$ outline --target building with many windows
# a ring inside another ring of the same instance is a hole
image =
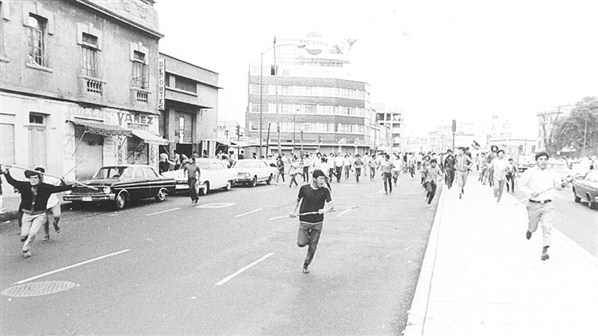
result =
[[[276,152],[278,147],[278,132],[280,127],[280,146],[283,152],[316,151],[329,152],[333,151],[356,152],[362,153],[373,149],[372,128],[376,128],[375,113],[370,106],[370,87],[368,83],[352,79],[348,53],[355,40],[346,40],[335,42],[326,41],[318,33],[310,33],[304,38],[283,40],[276,43],[276,66],[270,61],[250,65],[248,105],[246,116],[246,135],[256,143],[261,139],[264,146],[263,154]],[[273,50],[268,50],[263,53],[264,59],[273,60]]]
[[[383,104],[375,103],[373,106],[376,112],[376,120],[379,125],[387,130],[387,138],[384,139],[388,146],[387,150],[397,152],[401,150],[403,131],[403,114],[397,107],[391,108],[387,107]]]
[[[159,136],[157,99],[158,43],[162,36],[158,30],[158,19],[153,0],[110,1],[92,0],[57,1],[0,1],[0,74],[0,122],[0,162],[28,167],[43,166],[49,174],[79,179],[89,178],[101,165],[128,163],[157,165],[159,146],[168,142]]]

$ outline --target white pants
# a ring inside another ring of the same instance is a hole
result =
[[[23,213],[22,221],[21,234],[21,238],[27,237],[23,246],[23,252],[29,251],[31,247],[37,233],[46,220],[46,213],[33,215],[25,213]]]

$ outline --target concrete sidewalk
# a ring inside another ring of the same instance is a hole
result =
[[[541,262],[542,238],[541,227],[528,242],[525,237],[527,226],[527,214],[523,205],[511,206],[517,201],[510,195],[504,195],[501,203],[497,204],[489,187],[481,185],[474,176],[470,176],[463,199],[459,200],[457,188],[443,189],[408,320],[404,335],[427,335],[598,335],[598,263],[596,259],[554,228],[549,260]]]

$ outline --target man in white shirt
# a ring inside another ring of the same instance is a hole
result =
[[[547,168],[548,154],[543,151],[535,155],[536,166],[526,170],[519,181],[519,186],[521,190],[530,195],[529,202],[527,206],[528,216],[528,229],[526,233],[526,239],[531,239],[533,233],[537,230],[538,224],[541,224],[543,236],[543,248],[541,258],[543,261],[549,259],[547,251],[550,246],[551,240],[551,233],[555,207],[552,202],[554,195],[554,189],[561,190],[564,188],[564,183],[557,175],[555,171]]]
[[[497,157],[492,161],[491,165],[493,169],[494,187],[494,196],[497,200],[497,203],[499,203],[501,199],[503,193],[506,180],[506,176],[508,171],[508,162],[505,156],[505,151],[501,149],[497,151]]]

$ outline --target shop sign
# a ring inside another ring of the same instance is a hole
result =
[[[152,123],[154,118],[145,114],[138,114],[140,113],[135,114],[123,112],[117,112],[117,114],[119,122],[119,126],[127,126],[127,124],[131,123],[147,125],[151,125]]]
[[[159,67],[158,86],[159,84],[158,91],[158,110],[163,111],[165,108],[165,83],[166,79],[165,68],[165,59],[160,57],[159,62]]]

